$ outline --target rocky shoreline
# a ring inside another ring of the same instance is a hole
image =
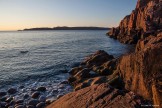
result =
[[[155,107],[159,108],[162,107],[162,44],[162,0],[138,0],[137,4],[136,9],[132,11],[131,15],[126,16],[121,22],[118,28],[113,28],[107,33],[110,37],[118,40],[123,43],[128,44],[136,44],[136,48],[134,52],[125,55],[119,58],[115,58],[104,51],[100,50],[93,54],[85,58],[85,60],[78,66],[74,68],[70,71],[71,76],[68,80],[70,84],[74,87],[74,91],[65,95],[57,100],[46,108],[136,108],[147,107],[151,108]]]
[[[0,108],[44,108],[51,103],[65,94],[66,94],[72,91],[72,87],[68,84],[68,81],[58,81],[57,84],[55,80],[55,82],[48,81],[50,82],[45,82],[37,81],[33,83],[34,82],[29,81],[22,84],[18,84],[14,85],[12,83],[12,86],[8,86],[8,88],[1,88],[0,91]]]
[[[70,84],[74,87],[74,92],[68,94],[62,97],[47,107],[48,108],[71,108],[75,107],[80,108],[92,108],[90,107],[99,108],[117,108],[124,107],[129,108],[148,107],[146,106],[153,107],[155,106],[160,107],[162,102],[161,81],[162,53],[161,49],[162,47],[162,34],[159,34],[157,37],[151,36],[143,40],[140,40],[136,46],[136,51],[130,54],[125,55],[117,59],[103,51],[99,51],[85,58],[85,60],[77,67],[73,68],[70,72],[71,76],[68,80]]]

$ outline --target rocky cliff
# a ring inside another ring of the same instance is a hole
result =
[[[135,10],[133,10],[131,14],[126,16],[120,23],[118,27],[116,28],[112,28],[107,34],[111,37],[119,40],[120,42],[128,44],[136,44],[139,39],[142,39],[149,36],[150,35],[157,35],[158,32],[162,31],[162,0],[138,0]]]

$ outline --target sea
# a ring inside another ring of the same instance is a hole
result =
[[[53,31],[20,31],[0,32],[0,91],[6,91],[10,88],[16,88],[18,92],[12,96],[16,98],[23,98],[23,94],[27,94],[31,95],[31,90],[35,89],[38,87],[42,86],[47,88],[47,92],[43,94],[50,99],[55,99],[58,95],[63,94],[69,93],[73,88],[69,85],[61,84],[61,82],[66,81],[69,76],[68,72],[72,68],[76,66],[87,56],[99,50],[104,50],[108,53],[114,55],[114,57],[119,57],[124,54],[130,52],[134,47],[131,45],[126,45],[106,36],[107,30],[57,30]]]

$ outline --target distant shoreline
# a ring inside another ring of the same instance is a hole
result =
[[[101,27],[58,27],[50,28],[46,27],[48,28],[44,27],[42,28],[32,28],[20,30],[17,31],[37,31],[50,30],[108,30],[111,28]]]

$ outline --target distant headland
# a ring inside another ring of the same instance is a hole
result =
[[[46,27],[36,28],[32,28],[20,30],[17,31],[36,31],[49,30],[108,30],[112,28],[100,27],[70,27],[64,26],[62,27],[56,27],[50,28]]]

